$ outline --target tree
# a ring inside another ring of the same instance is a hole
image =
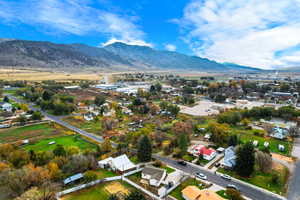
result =
[[[52,98],[51,97],[53,94],[49,92],[46,90],[45,90],[42,95],[42,99],[46,101],[48,101]]]
[[[3,99],[3,101],[8,103],[10,101],[8,97],[6,95]]]
[[[47,166],[47,167],[49,171],[50,178],[53,180],[58,180],[62,177],[62,173],[57,164],[58,163],[53,162],[49,162]]]
[[[152,151],[152,146],[150,141],[148,137],[148,136],[145,135],[144,137],[143,135],[139,142],[138,147],[138,151],[137,156],[139,161],[142,162],[147,162],[151,161]]]
[[[17,122],[18,122],[22,125],[24,125],[26,123],[27,119],[25,115],[21,115],[17,118]]]
[[[100,106],[104,104],[106,100],[105,97],[101,95],[98,95],[96,96],[94,101],[95,105]]]
[[[146,200],[146,199],[142,193],[136,190],[136,191],[129,192],[131,193],[127,196],[126,196],[124,200]]]
[[[252,174],[254,170],[255,158],[254,148],[251,142],[249,142],[239,147],[237,151],[236,166],[235,168],[237,172],[240,176],[248,177]]]
[[[107,153],[111,151],[112,149],[112,147],[111,142],[109,138],[106,138],[102,144],[101,146],[101,150],[103,153]]]
[[[188,146],[188,142],[187,135],[185,134],[181,134],[179,137],[179,142],[178,140],[179,147],[181,151],[180,155],[181,153],[181,157],[182,156],[186,154]]]
[[[93,181],[97,179],[97,174],[93,171],[88,171],[84,173],[84,178],[85,182],[89,182]]]
[[[20,104],[21,111],[22,110],[25,112],[29,111],[29,106],[26,104]]]
[[[56,156],[66,156],[66,152],[64,148],[61,144],[57,144],[59,145],[56,145],[55,149],[53,150],[53,154]]]
[[[8,159],[10,163],[12,163],[14,167],[19,168],[23,166],[29,162],[29,156],[27,152],[23,150],[16,150],[12,152],[9,155],[9,159]]]
[[[41,120],[43,116],[42,116],[41,112],[37,111],[33,112],[33,113],[31,117],[32,120]]]
[[[238,135],[231,135],[229,138],[228,142],[228,146],[234,146],[238,145],[239,141],[238,137],[236,136]]]
[[[118,196],[114,194],[110,195],[108,200],[119,200]]]
[[[244,200],[244,199],[241,195],[239,191],[235,190],[236,189],[227,188],[226,190],[226,194],[229,198],[230,197],[231,200]]]
[[[208,129],[207,127],[208,132],[212,133],[211,138],[211,140],[215,143],[220,146],[222,146],[227,143],[228,135],[228,131],[229,129],[228,124],[221,124],[214,122],[210,122],[208,125]]]
[[[256,164],[257,164],[260,171],[264,173],[266,173],[270,171],[272,167],[272,156],[271,158],[270,154],[260,151],[256,152],[255,156]]]
[[[291,137],[295,137],[299,136],[299,127],[295,126],[291,126],[288,131],[289,131],[289,134]]]

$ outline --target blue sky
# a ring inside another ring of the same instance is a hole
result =
[[[42,40],[60,43],[83,43],[95,46],[102,46],[116,41],[120,41],[131,44],[152,46],[157,49],[176,51],[192,55],[196,55],[222,62],[233,62],[238,64],[264,68],[273,68],[295,66],[300,66],[300,0],[113,0],[0,0],[0,38],[14,38],[32,40]]]

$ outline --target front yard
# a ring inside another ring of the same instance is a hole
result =
[[[200,189],[204,189],[205,187],[203,183],[202,182],[192,178],[190,178],[180,184],[177,188],[170,193],[171,196],[176,198],[178,200],[186,200],[182,197],[182,193],[181,192],[185,187],[190,186],[196,186]]]

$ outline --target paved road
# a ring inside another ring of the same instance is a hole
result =
[[[293,174],[289,181],[288,194],[288,200],[300,200],[300,161],[298,160],[295,165],[294,169]],[[295,138],[292,154],[292,156],[297,157],[299,160],[300,158],[300,138]]]
[[[209,181],[220,186],[225,187],[229,184],[233,184],[237,186],[243,195],[250,198],[254,200],[281,200],[285,198],[280,198],[272,195],[261,190],[254,188],[247,186],[249,185],[239,183],[234,181],[234,180],[229,181],[222,178],[220,176],[213,173],[209,171],[203,169],[199,169],[199,168],[193,165],[188,164],[184,166],[177,164],[177,161],[169,158],[163,157],[157,155],[153,155],[153,157],[173,167],[183,171],[186,173],[194,175],[196,172],[200,172],[206,175]]]
[[[104,141],[103,137],[94,135],[94,134],[89,133],[83,130],[71,125],[70,124],[65,122],[61,120],[61,117],[55,116],[41,110],[40,108],[36,107],[35,106],[33,103],[29,103],[24,100],[17,98],[11,95],[7,94],[8,97],[18,103],[26,103],[28,104],[30,109],[34,111],[39,111],[47,118],[63,126],[68,128],[73,131],[77,133],[87,137],[95,141],[100,143]]]

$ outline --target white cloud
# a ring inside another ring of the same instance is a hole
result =
[[[300,13],[296,11],[300,9],[300,4],[299,0],[239,0],[193,0],[184,8],[184,16],[180,19],[175,20],[181,27],[184,34],[184,40],[188,43],[195,54],[222,62],[234,62],[239,64],[265,68],[271,68],[290,64],[275,55],[276,51],[281,51],[300,44]]]
[[[13,23],[17,22],[32,25],[45,31],[81,35],[86,35],[92,33],[99,33],[105,35],[109,38],[118,38],[119,40],[132,41],[143,41],[145,34],[135,23],[136,18],[133,16],[122,16],[115,13],[111,13],[91,6],[89,0],[26,0],[19,2],[12,2],[8,0],[0,2],[0,19],[3,19],[3,23]],[[5,10],[5,12],[1,11]]]
[[[176,51],[176,47],[177,48],[175,45],[171,44],[166,44],[165,47],[166,50],[171,51]]]
[[[107,42],[101,44],[101,46],[106,46],[112,44],[116,42],[121,42],[129,45],[133,45],[144,46],[153,47],[153,44],[149,43],[144,42],[146,41],[140,40],[121,40],[114,38],[109,39]]]

